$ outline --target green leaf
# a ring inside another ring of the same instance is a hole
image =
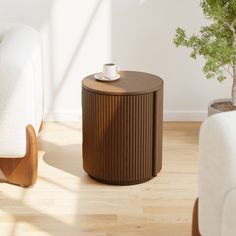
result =
[[[232,23],[236,18],[236,0],[201,0],[200,4],[203,10],[204,15],[211,21],[212,24],[201,27],[199,34],[187,36],[184,29],[180,28],[176,28],[176,34],[174,38],[174,42],[177,47],[182,46],[186,47],[191,49],[190,57],[195,59],[199,56],[203,56],[206,60],[206,63],[203,68],[203,72],[205,73],[207,79],[215,78],[219,81],[222,81],[227,78],[224,75],[224,67],[227,65],[231,65],[232,69],[236,62],[236,54],[234,34],[230,28],[226,25],[232,25]],[[235,29],[235,35],[236,33],[236,28]],[[236,27],[235,23],[234,27]]]

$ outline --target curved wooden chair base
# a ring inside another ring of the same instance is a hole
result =
[[[10,183],[22,186],[27,187],[34,184],[36,182],[37,176],[38,163],[37,148],[37,140],[36,135],[34,129],[32,125],[28,125],[26,128],[27,150],[25,156],[21,158],[0,158],[0,167],[3,173],[6,178]]]
[[[198,216],[198,200],[197,198],[194,204],[193,210],[192,223],[192,236],[201,236],[199,231]]]

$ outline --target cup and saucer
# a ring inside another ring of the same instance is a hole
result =
[[[107,63],[109,64],[104,64],[103,67],[103,72],[95,74],[94,76],[97,80],[106,82],[110,82],[118,80],[120,78],[119,71],[120,73],[120,68],[116,65],[112,63]]]

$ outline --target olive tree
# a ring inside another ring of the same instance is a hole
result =
[[[236,105],[236,0],[201,0],[200,5],[202,8],[204,14],[210,23],[207,25],[201,27],[199,34],[195,34],[187,36],[185,32],[182,28],[177,28],[176,33],[174,40],[177,47],[184,46],[192,49],[190,56],[195,59],[198,55],[202,56],[206,59],[204,64],[203,71],[207,79],[215,78],[219,81],[224,81],[227,77],[231,77],[233,81],[232,84],[232,102],[235,107]]]

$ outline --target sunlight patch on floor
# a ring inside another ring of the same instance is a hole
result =
[[[23,188],[5,183],[0,183],[0,236],[105,236],[144,236],[157,235],[186,236],[190,235],[192,205],[197,194],[196,189],[197,180],[196,176],[197,168],[197,128],[195,133],[191,131],[183,132],[181,127],[164,128],[163,168],[156,178],[142,184],[130,186],[112,186],[99,183],[89,177],[84,171],[82,165],[82,139],[81,124],[45,123],[39,138],[39,172],[37,184],[30,188]]]

